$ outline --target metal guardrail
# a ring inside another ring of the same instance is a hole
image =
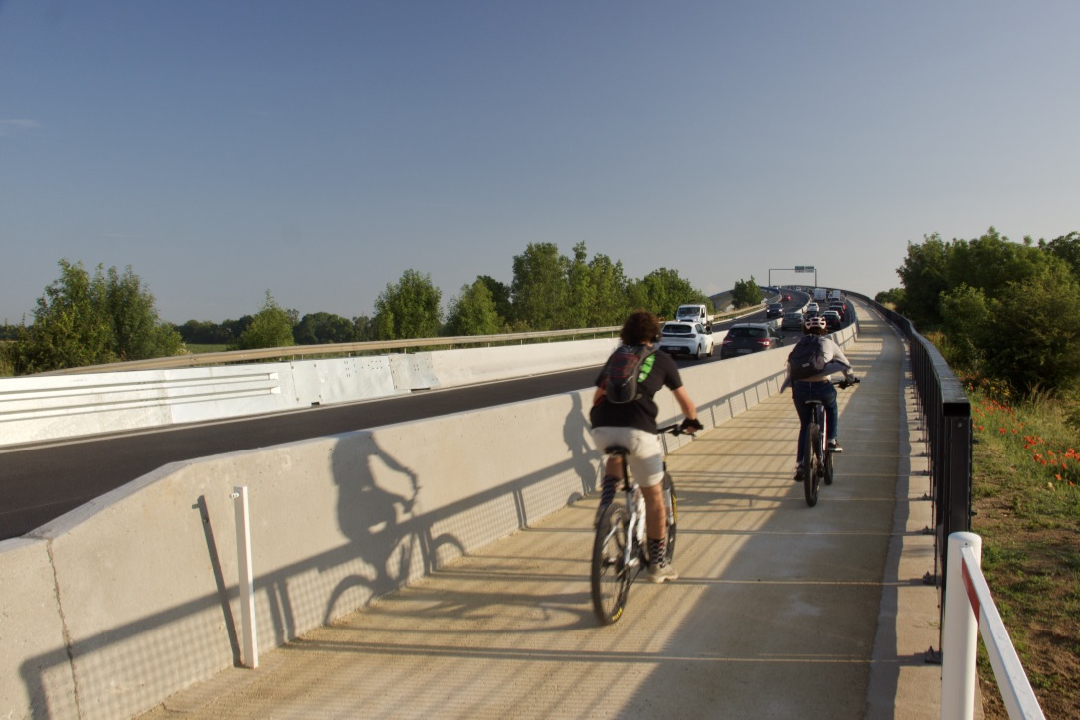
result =
[[[368,354],[394,350],[406,351],[418,348],[449,348],[467,346],[523,343],[541,340],[574,339],[618,334],[622,326],[487,335],[440,337],[329,344],[303,345],[182,355],[71,368],[37,373],[38,376],[79,374],[133,370],[150,370],[198,367],[244,363],[272,359],[277,360],[306,357],[337,357]],[[712,315],[713,321],[735,318],[748,311],[744,309]],[[752,312],[761,309],[755,306]]]
[[[339,357],[418,348],[450,348],[458,346],[524,343],[528,341],[588,337],[618,333],[621,326],[614,327],[475,336],[460,336],[328,344],[302,345],[182,355],[72,368],[41,373],[37,375],[58,375],[139,370],[171,369],[242,363],[272,359],[276,360],[314,356],[325,357]]]
[[[944,617],[948,554],[947,538],[953,533],[971,531],[972,471],[972,427],[970,402],[960,382],[935,346],[916,331],[911,321],[861,294],[848,293],[872,305],[907,337],[915,390],[926,425],[926,440],[930,462],[931,498],[934,504],[935,564],[932,576],[928,578],[938,587],[941,611]]]

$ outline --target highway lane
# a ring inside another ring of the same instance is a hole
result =
[[[171,462],[240,450],[257,448],[504,404],[578,390],[592,385],[599,367],[454,389],[421,392],[399,397],[307,409],[280,414],[161,429],[12,448],[0,453],[0,540],[22,535],[90,500]],[[737,322],[764,322],[764,310]],[[690,367],[700,361],[678,360],[679,366]],[[716,323],[715,330],[721,330],[735,322]],[[719,362],[717,348],[716,355],[699,362]]]
[[[597,367],[510,381],[445,390],[421,392],[406,396],[307,409],[287,413],[62,442],[38,446],[17,448],[0,453],[0,509],[0,539],[17,537],[102,494],[170,462],[240,450],[263,447],[487,407],[572,391],[591,385],[597,373]]]

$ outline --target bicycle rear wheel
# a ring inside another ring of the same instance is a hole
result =
[[[677,500],[673,482],[670,476],[665,472],[662,486],[663,488],[666,516],[667,533],[665,545],[665,556],[666,562],[672,562],[674,554],[677,524]]]
[[[631,578],[625,563],[625,550],[628,542],[627,531],[628,517],[622,506],[614,503],[605,511],[598,524],[593,549],[591,573],[591,587],[594,610],[601,623],[607,625],[617,622],[625,609]]]
[[[808,507],[814,507],[818,501],[819,478],[818,466],[819,458],[817,447],[819,442],[820,432],[820,426],[812,422],[807,429],[805,444],[803,450],[804,461],[803,470],[804,496]]]

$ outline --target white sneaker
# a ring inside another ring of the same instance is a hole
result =
[[[661,565],[653,563],[648,566],[648,577],[650,581],[657,584],[662,583],[666,580],[675,580],[679,577],[677,572],[671,563]]]

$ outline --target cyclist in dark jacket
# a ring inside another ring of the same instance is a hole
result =
[[[596,381],[597,387],[590,412],[591,436],[600,449],[618,444],[629,449],[628,465],[644,496],[650,562],[648,573],[650,580],[656,583],[677,579],[677,572],[665,559],[666,515],[662,496],[663,452],[656,425],[658,409],[653,396],[663,387],[670,388],[685,417],[681,427],[684,431],[692,433],[703,428],[697,418],[696,408],[683,386],[676,363],[666,353],[657,351],[647,376],[637,384],[642,397],[627,403],[612,403],[607,400],[605,391],[606,373],[602,370]],[[629,316],[619,334],[624,345],[652,347],[660,335],[659,320],[651,313],[639,310]],[[616,457],[610,456],[607,462],[597,520],[612,501],[622,478],[622,468]]]
[[[820,374],[800,380],[792,380],[790,376],[790,366],[782,389],[790,384],[794,403],[800,422],[795,480],[801,481],[801,468],[804,458],[802,457],[807,429],[813,412],[811,407],[805,402],[812,399],[822,401],[825,410],[826,426],[826,439],[833,452],[842,452],[837,440],[838,422],[836,391],[830,380],[831,375],[838,372],[843,373],[846,379],[851,380],[855,377],[850,363],[837,343],[825,336],[827,331],[826,324],[821,316],[807,318],[804,324],[804,335],[820,335],[824,355],[825,367]]]

